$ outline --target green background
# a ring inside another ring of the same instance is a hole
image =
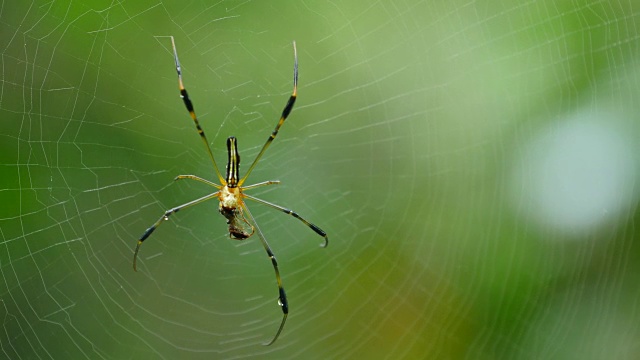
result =
[[[296,358],[571,359],[640,358],[638,220],[637,207],[639,178],[638,125],[640,8],[634,1],[487,1],[409,1],[378,2],[264,1],[3,2],[0,12],[0,205],[0,357],[58,359]],[[281,318],[273,270],[256,237],[240,242],[229,240],[215,201],[180,212],[153,234],[141,249],[138,273],[130,268],[136,239],[167,209],[208,193],[212,188],[193,182],[172,183],[177,174],[193,174],[216,180],[211,164],[180,99],[168,35],[175,37],[187,87],[220,167],[226,162],[225,138],[237,136],[245,170],[274,126],[291,90],[292,40],[297,42],[300,70],[298,103],[275,141],[248,181],[281,180],[282,185],[256,190],[251,194],[295,210],[329,233],[330,247],[320,249],[321,238],[292,218],[257,204],[248,204],[279,261],[292,312],[280,338],[271,348],[260,345],[274,335]],[[544,194],[588,193],[570,203],[586,211],[567,211],[588,222],[562,223],[563,207],[546,208],[534,189],[537,183],[565,185]],[[562,152],[575,134],[589,151]],[[589,213],[601,194],[609,194],[610,204]],[[535,155],[548,150],[556,169]],[[595,124],[589,136],[580,137],[582,124]],[[581,172],[571,172],[577,158]]]

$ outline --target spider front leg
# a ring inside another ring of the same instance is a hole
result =
[[[183,209],[203,202],[217,197],[220,191],[213,193],[168,210],[150,227],[144,232],[138,241],[134,253],[133,263],[133,267],[134,271],[137,271],[137,256],[140,248],[143,242],[161,225],[163,221],[168,220],[170,216],[179,211]]]
[[[278,338],[283,329],[289,312],[287,296],[284,288],[282,282],[278,267],[278,264],[275,256],[252,215],[247,207],[243,202],[242,208],[247,214],[252,223],[255,224],[255,229],[257,229],[257,233],[266,252],[272,263],[275,273],[279,294],[278,304],[279,304],[283,313],[283,318],[276,334],[270,342],[262,345],[268,346],[273,344]]]

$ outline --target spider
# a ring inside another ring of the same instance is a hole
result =
[[[316,233],[324,238],[323,248],[328,245],[328,236],[322,229],[306,220],[294,211],[252,196],[245,193],[245,191],[264,186],[277,184],[281,181],[265,181],[250,185],[243,186],[249,175],[277,135],[280,128],[287,118],[293,108],[297,95],[298,63],[296,45],[293,41],[294,59],[294,68],[293,91],[284,108],[277,124],[244,176],[240,178],[239,171],[240,156],[237,147],[237,139],[233,136],[228,138],[226,143],[227,147],[228,159],[226,169],[226,177],[222,177],[215,160],[208,141],[195,113],[193,105],[183,84],[181,69],[174,39],[171,35],[174,60],[177,73],[180,95],[194,123],[198,133],[204,144],[212,163],[216,174],[221,185],[194,175],[179,175],[174,180],[190,179],[204,183],[217,189],[217,191],[191,201],[168,210],[150,227],[145,231],[139,239],[134,253],[133,264],[134,271],[137,271],[136,266],[137,255],[142,244],[165,220],[178,211],[215,198],[219,200],[218,210],[226,220],[228,226],[229,238],[236,240],[243,240],[249,238],[257,231],[258,236],[273,266],[279,293],[278,303],[283,313],[282,321],[273,339],[264,345],[271,345],[276,341],[284,327],[289,311],[287,298],[281,279],[276,258],[256,222],[245,203],[244,199],[248,199],[275,209],[292,216],[302,222]]]

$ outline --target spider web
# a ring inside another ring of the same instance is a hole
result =
[[[0,7],[0,163],[3,173],[0,189],[0,357],[15,359],[230,358],[413,358],[492,359],[496,358],[631,359],[640,357],[638,202],[640,177],[638,108],[640,7],[633,1],[502,2],[428,1],[355,2],[165,2],[143,0],[118,2],[1,2]],[[168,35],[175,36],[185,81],[219,165],[226,162],[225,137],[237,135],[245,170],[270,133],[291,91],[292,39],[297,41],[300,64],[299,102],[249,181],[281,180],[283,184],[257,189],[251,194],[295,210],[330,234],[330,247],[321,250],[322,239],[294,218],[251,202],[251,210],[278,258],[290,305],[290,317],[279,340],[270,347],[260,346],[274,335],[281,318],[273,270],[257,238],[232,242],[214,201],[185,210],[165,222],[141,248],[137,274],[131,266],[136,239],[167,209],[213,191],[204,184],[190,181],[172,182],[177,174],[195,174],[215,181],[212,165],[180,100]]]

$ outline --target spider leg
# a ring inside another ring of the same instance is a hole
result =
[[[185,179],[189,179],[199,181],[208,185],[216,188],[219,190],[223,187],[219,185],[210,181],[194,175],[179,175],[173,180],[175,181]]]
[[[204,132],[200,125],[194,110],[194,107],[183,84],[183,82],[181,70],[181,66],[179,61],[176,47],[174,37],[170,35],[174,55],[174,59],[179,82],[180,97],[182,98],[187,109],[196,126],[198,133],[203,141],[214,166],[217,175],[221,183],[224,185],[224,180],[218,168],[208,141]]]
[[[168,220],[169,216],[183,209],[203,202],[209,200],[218,196],[219,192],[215,192],[176,207],[172,208],[168,210],[150,227],[145,231],[138,241],[135,249],[133,263],[133,267],[134,271],[137,271],[137,257],[140,247],[145,240],[155,231],[157,227],[161,225],[164,220]]]
[[[283,287],[280,275],[276,258],[252,215],[247,207],[243,202],[242,207],[257,230],[258,237],[259,237],[264,248],[268,256],[271,260],[275,273],[277,284],[279,291],[279,298],[278,303],[281,308],[283,313],[283,317],[281,323],[277,332],[273,339],[268,343],[263,345],[269,346],[275,342],[279,336],[282,331],[286,321],[288,314],[288,303],[284,287]]]
[[[269,185],[280,184],[280,181],[278,180],[272,180],[270,181],[266,181],[242,187],[242,191],[248,190],[251,189],[258,187]]]
[[[255,197],[243,193],[243,196],[249,199],[257,202],[271,207],[289,215],[290,215],[304,223],[304,224],[310,228],[320,236],[324,237],[325,241],[324,245],[321,247],[328,247],[328,237],[326,233],[321,229],[317,226],[315,224],[311,223],[303,218],[295,212],[291,210]]]
[[[297,97],[298,64],[296,45],[294,40],[293,44],[294,54],[294,76],[293,91],[284,108],[280,118],[275,128],[250,166],[245,174],[241,179],[238,184],[238,186],[242,186],[242,185],[248,177],[264,153],[271,143],[276,137],[280,128],[290,113],[293,107]]]

